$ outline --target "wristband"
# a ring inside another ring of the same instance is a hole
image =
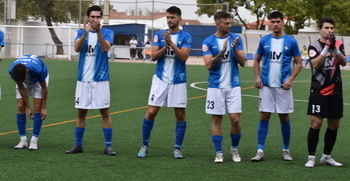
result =
[[[321,55],[324,57],[326,57],[329,52],[329,47],[327,46],[326,45],[320,54]],[[339,51],[339,50],[338,49],[338,51]]]
[[[340,50],[336,48],[335,48],[333,52],[336,56],[340,54],[341,54]]]

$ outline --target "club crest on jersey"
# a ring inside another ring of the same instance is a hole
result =
[[[287,50],[289,49],[288,46],[285,46],[284,49]]]
[[[178,41],[178,45],[181,45],[181,41]]]
[[[157,43],[159,40],[157,35],[155,35],[154,38],[154,43]]]
[[[312,49],[308,51],[310,52],[309,53],[310,57],[315,57],[317,53],[316,52],[316,51]]]
[[[202,50],[203,52],[207,52],[209,50],[207,45],[203,44],[202,46]]]

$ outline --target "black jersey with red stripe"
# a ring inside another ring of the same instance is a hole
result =
[[[311,89],[310,87],[311,94],[318,95],[325,95],[323,96],[332,95],[338,95],[342,94],[342,81],[339,61],[337,59],[334,54],[329,53],[327,56],[325,61],[323,65],[317,69],[312,66],[312,76]],[[319,56],[323,49],[325,44],[318,40],[311,43],[308,50],[310,59],[311,60]],[[345,56],[343,42],[339,40],[336,40],[336,46]]]

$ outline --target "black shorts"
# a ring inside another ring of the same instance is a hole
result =
[[[308,115],[319,116],[319,117],[331,119],[338,119],[343,117],[343,96],[341,95],[331,95],[327,96],[317,95],[310,95],[309,99],[307,116]]]

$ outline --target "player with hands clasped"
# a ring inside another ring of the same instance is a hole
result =
[[[75,95],[75,106],[78,110],[78,114],[76,122],[75,133],[75,146],[66,152],[66,154],[83,153],[83,148],[82,143],[86,125],[86,116],[89,109],[99,109],[102,119],[102,130],[105,140],[105,146],[104,153],[113,156],[117,154],[112,149],[112,134],[113,136],[112,122],[109,109],[110,105],[109,71],[108,60],[108,52],[114,40],[114,35],[113,31],[101,27],[100,22],[103,14],[102,9],[98,6],[90,6],[87,11],[87,17],[84,21],[84,30],[78,30],[76,34],[74,46],[76,52],[79,52],[78,73]]]
[[[17,112],[17,121],[18,131],[20,135],[20,143],[13,148],[18,149],[26,148],[28,146],[26,134],[26,109],[27,111],[27,117],[33,120],[33,128],[32,137],[28,149],[33,150],[38,150],[38,144],[37,144],[43,120],[46,118],[47,114],[46,106],[48,91],[48,86],[49,76],[47,67],[44,63],[38,56],[34,55],[23,55],[12,64],[9,70],[11,77],[16,83]],[[34,97],[34,107],[32,108],[27,97],[32,96]]]
[[[221,127],[223,116],[228,113],[231,124],[230,134],[231,140],[231,145],[230,150],[233,162],[240,162],[241,159],[237,149],[241,136],[240,114],[242,111],[242,106],[240,80],[238,66],[244,66],[246,61],[242,40],[238,34],[230,33],[231,21],[231,15],[226,12],[217,12],[214,16],[214,20],[217,27],[216,33],[206,38],[203,42],[202,48],[205,65],[209,72],[206,105],[206,113],[212,115],[212,121],[211,125],[212,139],[216,152],[214,163],[223,163],[223,156],[222,141],[223,139]]]
[[[161,106],[162,107],[173,107],[174,109],[176,119],[175,136],[175,141],[173,153],[174,158],[181,159],[184,157],[180,151],[183,141],[185,135],[187,122],[186,119],[185,109],[187,105],[186,70],[186,62],[189,56],[192,44],[192,38],[190,34],[180,29],[179,27],[181,19],[181,11],[177,6],[173,6],[167,9],[167,22],[169,29],[159,31],[155,34],[154,41],[152,48],[152,54],[151,58],[153,61],[157,61],[156,72],[153,76],[151,88],[148,101],[148,109],[143,119],[142,130],[142,146],[137,156],[141,158],[146,157],[149,147],[149,140],[156,116]]]
[[[307,137],[308,153],[309,153],[308,160],[304,167],[314,167],[316,158],[315,155],[316,150],[319,139],[319,134],[324,118],[327,118],[327,122],[328,126],[324,136],[324,143],[323,154],[320,160],[321,164],[335,166],[342,166],[342,164],[334,160],[331,155],[337,136],[340,120],[343,116],[343,101],[342,80],[340,66],[346,66],[346,59],[343,42],[335,39],[334,30],[335,21],[331,18],[327,17],[321,19],[318,26],[318,30],[320,34],[319,40],[312,42],[309,46],[308,51],[312,66],[312,79],[311,83],[307,114],[310,115],[310,126]]]
[[[270,13],[269,19],[271,27],[273,31],[272,33],[261,38],[253,64],[255,79],[255,87],[259,89],[259,102],[260,119],[258,127],[258,134],[257,138],[258,148],[256,156],[250,159],[254,162],[264,161],[264,156],[265,142],[267,137],[269,121],[271,116],[271,113],[276,112],[278,113],[281,125],[281,129],[283,144],[282,156],[285,161],[292,161],[289,150],[289,146],[291,130],[289,114],[294,111],[292,87],[292,82],[302,69],[302,63],[298,44],[294,38],[288,35],[284,34],[284,27],[283,14],[277,11]],[[294,71],[292,73],[291,62],[293,59],[296,64]],[[260,75],[260,61],[263,60],[262,69]]]

